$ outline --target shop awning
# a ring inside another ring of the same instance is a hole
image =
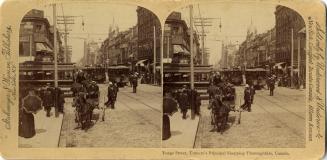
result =
[[[140,60],[134,65],[138,66],[139,65],[140,66],[144,66],[145,65],[144,62],[148,60],[146,59],[142,60]]]
[[[304,26],[298,33],[306,33],[306,30]]]
[[[287,62],[278,62],[280,63],[276,63],[273,67],[275,68],[276,67],[279,69],[285,68],[281,66]]]
[[[260,72],[264,71],[268,71],[266,69],[262,68],[253,68],[249,69],[246,69],[246,71],[248,71],[252,72],[250,71],[254,72],[258,72],[262,71]]]
[[[129,69],[129,67],[121,65],[117,65],[119,66],[109,66],[108,69]]]
[[[173,45],[173,53],[184,53],[189,54],[189,51],[188,51],[183,47],[180,45]]]
[[[45,44],[43,43],[36,43],[36,51],[39,52],[48,52],[52,53],[53,52],[52,49]]]

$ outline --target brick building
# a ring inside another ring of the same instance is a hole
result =
[[[97,61],[100,64],[112,66],[113,65],[121,65],[130,66],[132,70],[132,68],[133,62],[134,64],[137,59],[137,43],[138,39],[137,35],[138,31],[137,30],[137,26],[133,26],[133,27],[125,31],[119,31],[118,27],[115,28],[117,29],[113,29],[113,27],[110,27],[108,36],[102,44],[99,50]]]
[[[160,47],[161,27],[160,22],[156,15],[154,14],[150,11],[145,8],[141,7],[138,7],[136,11],[137,11],[137,18],[138,34],[138,38],[137,45],[138,43],[137,58],[138,62],[135,64],[139,66],[142,65],[148,66],[149,69],[151,69],[151,63],[153,66],[154,48],[154,33],[155,31],[156,38],[155,42],[156,42],[156,66],[160,65]],[[154,32],[154,28],[155,26],[155,30]]]
[[[179,12],[172,12],[168,17],[165,22],[164,33],[164,37],[163,52],[164,62],[171,62],[174,56],[174,55],[183,53],[184,55],[189,57],[190,53],[190,36],[189,29],[187,25],[184,20],[181,19],[181,13]],[[193,46],[194,56],[195,56],[194,61],[195,64],[200,64],[201,62],[201,54],[199,45],[199,36],[194,32]]]
[[[239,49],[235,56],[234,65],[236,67],[246,66],[246,68],[263,68],[268,69],[272,67],[274,65],[275,61],[275,56],[276,49],[275,45],[276,41],[276,32],[275,27],[266,32],[258,34],[255,29],[252,33],[249,28],[248,30],[247,37],[245,41],[240,44]],[[248,27],[251,28],[253,27]]]
[[[283,68],[284,74],[290,74],[291,69],[291,57],[293,52],[293,63],[294,74],[300,78],[301,84],[305,84],[305,78],[306,58],[306,54],[305,49],[306,45],[305,24],[303,19],[301,15],[294,10],[287,7],[282,6],[278,5],[275,12],[276,22],[276,53],[275,57],[276,63],[283,64]],[[293,39],[293,48],[292,46],[292,38]],[[274,67],[281,67],[278,65]],[[292,53],[292,48],[294,49]]]
[[[48,20],[44,16],[44,11],[33,9],[27,13],[23,18],[20,25],[20,29],[19,52],[19,62],[30,61],[53,61],[53,46],[54,42],[53,33],[53,27],[50,25]],[[57,30],[57,39],[58,49],[57,47],[58,55],[58,61],[63,63],[64,59],[64,55],[62,43],[59,32]]]

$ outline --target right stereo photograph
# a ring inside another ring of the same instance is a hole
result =
[[[168,148],[305,148],[306,90],[306,28],[304,20],[300,14],[294,10],[285,6],[264,3],[242,4],[215,3],[213,4],[196,4],[185,6],[174,11],[168,16],[165,22],[163,34],[163,105],[162,128],[162,148]]]

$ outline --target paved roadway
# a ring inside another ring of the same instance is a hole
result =
[[[161,92],[161,88],[149,85],[143,84],[139,85],[137,93],[132,93],[132,88],[130,87],[120,88],[114,110],[110,109],[106,109],[105,114],[105,122],[99,121],[95,122],[91,128],[86,131],[79,129],[74,121],[74,108],[70,107],[65,107],[65,114],[60,138],[59,147],[141,147],[150,148],[161,147],[161,105],[162,99]],[[103,105],[106,100],[107,90],[107,85],[103,84],[100,84],[100,105]],[[67,103],[71,103],[71,101]]]
[[[278,147],[292,148],[305,147],[305,92],[297,90],[281,87],[283,88],[276,87],[274,96],[269,96],[269,90],[264,90],[256,91],[256,94],[254,98],[254,103],[252,106],[252,112],[242,112],[241,117],[241,124],[237,124],[237,120],[239,117],[239,113],[230,112],[230,117],[227,130],[222,134],[212,131],[212,127],[210,124],[210,113],[207,108],[207,104],[202,106],[201,110],[202,116],[199,125],[194,148],[209,148],[248,147],[252,148],[261,147],[271,148]],[[243,103],[243,88],[238,87],[237,92],[241,101],[237,100],[238,103]]]

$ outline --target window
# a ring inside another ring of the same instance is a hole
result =
[[[30,54],[30,46],[29,42],[21,42],[19,45],[19,55],[22,56],[29,56]]]
[[[40,24],[36,24],[35,28],[35,32],[38,33],[42,32],[42,25]]]

